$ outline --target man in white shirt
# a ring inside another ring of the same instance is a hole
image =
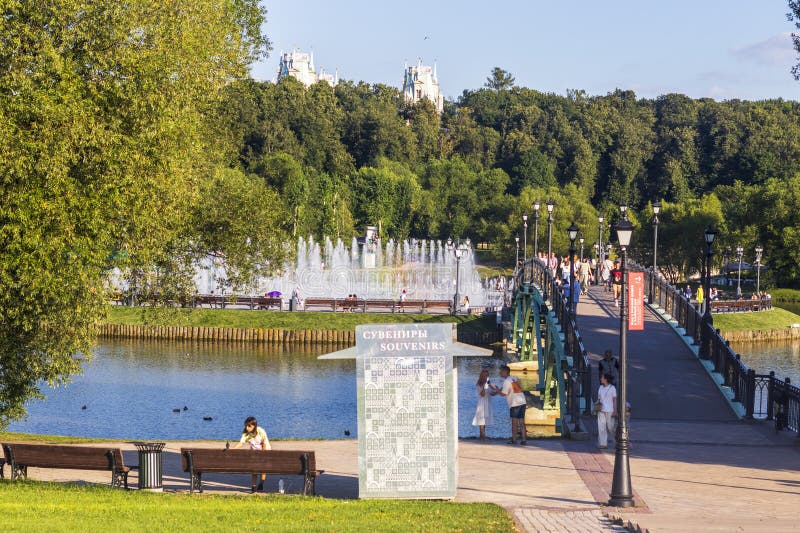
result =
[[[506,398],[510,411],[512,435],[509,444],[515,444],[518,431],[520,435],[520,444],[525,446],[527,433],[524,420],[527,401],[517,378],[510,376],[510,369],[507,365],[503,365],[500,370],[500,375],[504,380],[502,388],[491,385],[496,393]]]

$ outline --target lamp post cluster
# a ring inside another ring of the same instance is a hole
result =
[[[579,232],[579,228],[575,226],[573,221],[567,230],[570,246],[569,250],[570,268],[570,273],[568,283],[569,288],[568,293],[569,295],[567,305],[568,316],[574,317],[574,310],[573,306],[574,296],[573,291],[575,290],[574,277],[574,261],[576,249],[575,248],[575,241]]]
[[[523,238],[523,262],[527,262],[527,241],[528,215],[526,211],[523,216],[524,227]]]
[[[629,430],[625,414],[627,402],[627,342],[626,337],[628,309],[627,294],[628,277],[626,260],[627,254],[627,248],[630,244],[634,226],[626,217],[627,205],[624,203],[619,206],[622,216],[616,227],[616,231],[621,254],[622,288],[620,299],[620,378],[617,407],[617,418],[618,422],[612,487],[609,505],[619,507],[630,507],[634,505],[629,462]]]
[[[704,294],[704,302],[703,325],[701,332],[701,358],[706,359],[710,358],[710,331],[713,326],[713,318],[711,313],[710,294],[711,260],[713,254],[712,245],[716,235],[716,231],[709,226],[704,230],[704,235],[706,247],[705,262],[705,274],[703,282]]]
[[[755,261],[757,268],[757,283],[756,292],[760,299],[761,298],[760,285],[760,275],[761,263],[763,251],[763,246],[757,245],[755,249]]]
[[[598,251],[598,261],[596,271],[596,285],[599,285],[601,277],[601,266],[605,259],[603,244],[602,239],[602,233],[604,217],[601,214],[598,218],[598,241],[597,245]]]
[[[457,313],[459,299],[460,279],[460,261],[465,256],[469,249],[470,240],[468,238],[464,244],[459,241],[453,248],[452,240],[450,238],[447,245],[453,249],[457,264],[456,267],[456,283],[453,306],[453,315]]]
[[[742,296],[741,285],[741,274],[742,266],[743,248],[740,244],[736,247],[736,251],[738,260],[738,267],[737,290],[737,299]]]
[[[661,206],[659,200],[652,203],[653,215],[653,225],[654,229],[653,244],[653,268],[650,280],[650,287],[648,300],[652,305],[654,301],[654,295],[653,291],[656,275],[657,277],[657,250],[658,228],[659,221],[658,216]]]

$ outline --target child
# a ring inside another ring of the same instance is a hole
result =
[[[525,446],[527,433],[524,420],[526,407],[526,399],[517,379],[510,376],[510,369],[507,365],[503,365],[500,370],[500,374],[504,381],[501,389],[491,384],[490,387],[498,394],[505,397],[509,407],[510,411],[512,435],[509,444],[515,444],[517,432],[520,434],[520,444]]]
[[[239,443],[234,446],[234,449],[240,448],[247,443],[252,450],[270,450],[271,448],[267,435],[263,428],[259,427],[255,417],[251,416],[246,418],[244,425],[244,429]],[[260,480],[257,485],[258,474],[254,474],[252,478],[252,483],[251,492],[262,491],[264,482],[267,474],[260,474]]]

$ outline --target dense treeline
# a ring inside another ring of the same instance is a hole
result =
[[[598,210],[613,220],[619,202],[627,202],[647,226],[649,203],[657,199],[664,203],[662,222],[662,261],[667,272],[677,276],[697,271],[701,258],[699,243],[704,224],[713,223],[720,231],[720,247],[744,244],[750,254],[758,239],[766,248],[769,262],[779,267],[783,281],[793,277],[799,257],[790,223],[798,205],[786,196],[780,203],[761,201],[772,192],[791,189],[800,177],[800,103],[792,101],[717,101],[670,94],[654,99],[637,99],[633,92],[619,90],[604,96],[589,96],[578,90],[562,96],[514,86],[511,75],[496,68],[484,88],[466,91],[439,116],[426,100],[414,106],[404,102],[397,88],[344,81],[334,88],[322,82],[307,89],[291,78],[277,84],[248,81],[231,86],[223,106],[234,143],[239,145],[238,166],[245,173],[259,176],[278,190],[291,215],[291,233],[350,237],[368,224],[379,224],[384,237],[466,237],[494,244],[508,259],[515,234],[521,231],[521,214],[536,200],[556,199],[554,241],[561,250],[567,245],[563,230],[573,220],[584,229],[589,243],[596,241]],[[651,232],[637,232],[643,255]]]

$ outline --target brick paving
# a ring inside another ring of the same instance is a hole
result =
[[[587,510],[547,510],[532,508],[515,508],[512,513],[515,520],[524,530],[534,532],[576,532],[596,533],[615,532],[626,532],[630,530],[616,523],[606,516],[599,509]]]

